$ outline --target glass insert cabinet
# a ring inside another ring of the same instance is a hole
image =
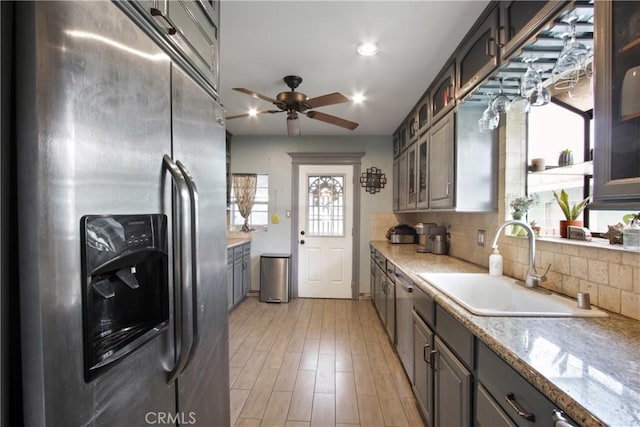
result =
[[[595,181],[594,196],[595,205],[606,207],[622,207],[636,209],[640,206],[640,2],[632,1],[595,1],[596,30],[604,36],[596,38],[596,78],[598,83],[595,89],[595,134],[594,177]]]

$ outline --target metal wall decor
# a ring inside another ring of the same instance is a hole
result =
[[[387,181],[385,174],[381,170],[376,167],[371,167],[366,170],[366,172],[363,172],[360,178],[360,182],[362,187],[364,187],[366,191],[372,194],[379,192],[381,188],[384,188]]]

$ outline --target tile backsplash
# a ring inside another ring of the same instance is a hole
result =
[[[536,239],[536,269],[542,273],[550,263],[548,279],[542,286],[553,291],[575,298],[578,292],[589,292],[592,304],[612,312],[640,320],[640,253],[623,249],[621,245],[610,245],[605,239],[595,239],[591,242],[570,241],[566,239],[545,237]],[[440,213],[430,213],[399,214],[397,222],[412,224],[419,222],[434,222],[448,227],[451,236],[450,255],[487,268],[491,245],[498,223],[496,214]],[[529,258],[527,237],[510,237],[508,226],[505,234],[500,237],[498,242],[500,252],[503,256],[504,274],[521,280],[525,279]],[[485,244],[483,248],[477,245],[477,233],[479,229],[486,230]]]

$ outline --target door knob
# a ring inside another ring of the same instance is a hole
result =
[[[300,244],[303,245],[305,244],[305,241],[304,240],[300,240]]]

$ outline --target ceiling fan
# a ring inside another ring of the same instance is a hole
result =
[[[342,103],[349,101],[349,99],[340,93],[336,92],[313,98],[308,98],[304,93],[294,91],[302,81],[302,77],[290,75],[284,77],[284,81],[291,90],[277,94],[276,99],[263,95],[254,91],[243,88],[232,88],[234,90],[271,103],[275,105],[278,109],[266,110],[259,111],[254,114],[272,114],[286,112],[287,117],[286,121],[288,134],[290,136],[296,136],[300,135],[300,127],[298,117],[298,113],[302,114],[310,118],[351,130],[357,128],[359,124],[336,116],[316,111],[309,111],[309,110],[324,106]],[[252,113],[246,113],[226,117],[226,119],[234,119],[248,116]]]

